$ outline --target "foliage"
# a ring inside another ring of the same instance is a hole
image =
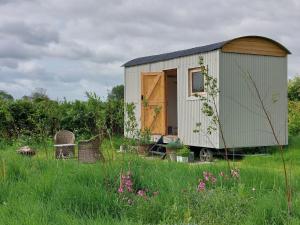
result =
[[[178,150],[177,155],[184,157],[189,157],[190,153],[190,149],[186,146],[183,146],[182,148]]]
[[[294,101],[299,101],[300,99],[300,76],[298,76],[300,75],[296,76],[288,81],[288,96],[289,100]]]
[[[208,66],[205,66],[202,57],[200,57],[199,60],[200,69],[201,73],[204,77],[204,86],[205,94],[203,95],[195,95],[200,99],[202,103],[201,110],[204,115],[206,115],[210,122],[208,126],[206,128],[206,133],[210,135],[211,135],[213,131],[217,130],[218,127],[220,127],[219,115],[218,114],[216,104],[215,102],[219,92],[217,84],[217,79],[212,76],[208,74]],[[200,122],[196,124],[197,128],[193,131],[196,132],[200,132],[201,128],[201,124]],[[224,139],[223,142],[225,141]]]
[[[107,100],[120,101],[124,100],[124,85],[118,85],[114,87],[113,87],[111,91],[109,93],[107,97],[109,99]]]
[[[212,164],[197,164],[193,165],[174,163],[169,163],[159,160],[147,160],[139,157],[134,154],[117,154],[117,160],[110,163],[80,164],[74,159],[62,161],[45,158],[45,152],[37,146],[38,154],[31,159],[14,154],[19,142],[14,142],[10,145],[0,141],[0,223],[8,225],[25,224],[70,224],[74,225],[85,224],[203,224],[211,225],[216,224],[224,225],[229,224],[235,225],[244,224],[300,224],[300,211],[299,192],[300,186],[299,179],[300,171],[299,160],[300,138],[290,138],[290,145],[285,153],[290,165],[293,169],[291,173],[295,197],[293,214],[287,216],[284,194],[284,185],[278,172],[281,168],[281,161],[278,152],[267,157],[259,156],[253,156],[240,160],[237,164],[240,170],[238,179],[228,179],[221,172],[227,169],[225,161],[220,160]],[[132,187],[133,192],[119,193],[119,187]],[[108,140],[104,140],[102,147],[105,153],[110,144]],[[120,177],[120,174],[129,175],[126,171],[130,171],[130,181],[124,186],[129,179]],[[201,192],[200,180],[205,181],[205,189]],[[114,138],[114,143],[118,145],[122,143],[122,139]],[[50,142],[49,151],[53,149]],[[217,179],[215,183],[213,176]]]
[[[30,97],[29,98],[34,101],[38,101],[37,102],[45,100],[49,100],[49,98],[46,93],[47,93],[47,90],[42,88],[36,88],[32,93]]]
[[[288,124],[289,134],[292,135],[296,135],[300,134],[300,103],[298,100],[297,102],[293,101],[289,101],[288,106]]]
[[[12,95],[8,94],[6,91],[0,90],[0,101],[1,99],[4,100],[13,100],[14,99]]]
[[[123,100],[115,100],[103,101],[94,93],[87,93],[87,101],[81,101],[77,100],[73,101],[57,101],[51,100],[45,95],[45,91],[40,90],[33,93],[31,97],[14,100],[5,100],[0,97],[0,138],[9,139],[13,139],[23,137],[29,137],[38,139],[41,141],[53,136],[58,129],[66,129],[74,132],[76,136],[88,137],[107,131],[111,134],[122,134],[124,121]]]
[[[125,116],[126,120],[124,120],[124,124],[125,136],[123,145],[127,150],[131,148],[131,146],[135,146],[136,144],[136,140],[138,139],[139,135],[138,126],[137,121],[135,115],[135,108],[136,108],[134,103],[129,103],[125,104]]]
[[[139,144],[142,145],[147,145],[153,143],[151,140],[151,133],[150,129],[145,128],[147,129],[142,130],[139,135]]]

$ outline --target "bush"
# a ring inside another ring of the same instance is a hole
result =
[[[184,146],[181,150],[180,148],[177,154],[179,156],[185,157],[189,157],[190,151],[188,147],[186,146]]]
[[[292,80],[291,78],[288,82],[288,96],[289,100],[294,101],[299,101],[300,99],[300,79],[299,75],[297,76],[295,76]]]
[[[296,135],[300,134],[300,102],[289,101],[288,110],[288,124],[289,134],[293,136]]]
[[[77,137],[86,138],[104,131],[105,130],[115,135],[123,134],[124,112],[123,108],[124,108],[123,100],[116,100],[102,101],[95,93],[87,93],[88,101],[55,101],[48,98],[31,98],[29,97],[17,100],[0,98],[0,138],[6,139],[25,138],[27,137],[39,139],[53,136],[58,129],[65,129],[74,132]]]

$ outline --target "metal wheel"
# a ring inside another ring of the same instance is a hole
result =
[[[204,148],[200,150],[200,161],[204,161],[211,162],[213,159],[213,154],[211,150]]]

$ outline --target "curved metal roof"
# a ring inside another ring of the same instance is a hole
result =
[[[173,59],[186,56],[198,54],[208,52],[215,50],[220,49],[226,44],[235,40],[242,38],[249,38],[253,37],[265,39],[277,45],[281,48],[287,52],[287,54],[291,54],[291,52],[286,48],[278,42],[275,41],[269,38],[261,36],[243,36],[229,40],[208,45],[178,51],[149,56],[137,58],[129,61],[122,65],[122,66],[127,67],[146,64]]]

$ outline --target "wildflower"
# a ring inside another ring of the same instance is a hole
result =
[[[224,177],[224,175],[225,175],[223,171],[221,171],[219,175],[222,177]]]
[[[120,186],[118,190],[119,193],[123,193],[125,188],[128,192],[133,192],[133,182],[131,177],[131,173],[129,172],[128,171],[126,175],[122,174],[121,175],[120,182]]]
[[[145,200],[147,198],[146,193],[144,190],[138,190],[137,195],[144,198]]]
[[[133,204],[133,200],[129,199],[128,199],[127,203],[130,205],[132,205]]]
[[[122,187],[119,187],[118,191],[119,193],[123,193],[124,191]]]
[[[216,183],[217,179],[215,176],[211,176],[211,183],[214,184]]]
[[[140,196],[145,196],[145,194],[146,194],[144,190],[138,190],[137,194]]]
[[[255,187],[253,187],[252,190],[253,192],[256,191]]]
[[[205,171],[204,170],[203,175],[204,179],[207,181],[209,181],[210,173]]]
[[[231,172],[231,176],[234,178],[239,178],[239,170],[237,169],[232,169]]]
[[[201,180],[200,181],[198,187],[198,191],[204,191],[206,186],[205,182]]]

